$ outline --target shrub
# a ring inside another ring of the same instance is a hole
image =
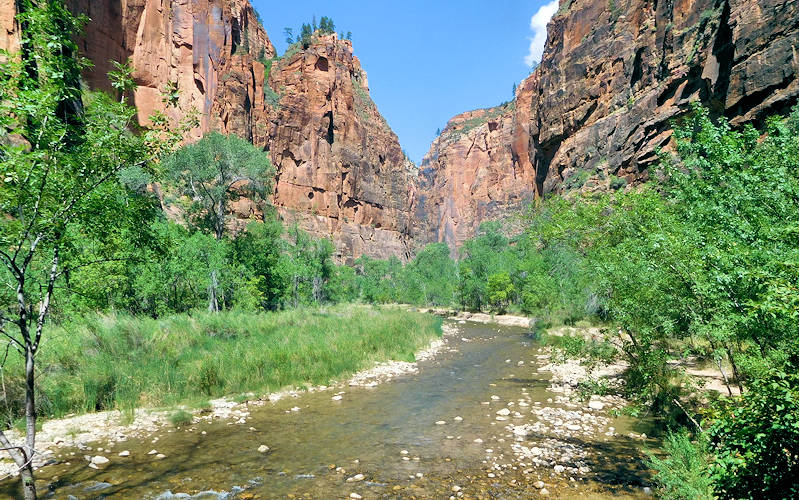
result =
[[[799,375],[776,372],[769,377],[752,383],[749,390],[740,399],[728,403],[728,408],[722,408],[719,416],[714,422],[708,432],[716,458],[712,476],[718,491],[723,497],[736,498],[796,498],[799,494],[799,405]]]
[[[190,413],[182,409],[180,409],[175,412],[169,415],[168,420],[174,427],[178,427],[190,424],[193,420],[193,415]]]
[[[619,177],[614,175],[610,179],[610,183],[609,185],[611,189],[616,190],[623,188],[627,185],[627,179],[623,177]]]
[[[705,446],[701,443],[693,442],[689,434],[685,432],[668,434],[664,443],[665,457],[661,458],[650,454],[648,464],[655,472],[653,479],[657,485],[660,497],[666,500],[710,500],[714,498],[712,482],[709,472],[709,458]]]

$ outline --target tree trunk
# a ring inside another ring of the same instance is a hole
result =
[[[217,295],[218,285],[217,273],[215,269],[211,273],[211,282],[209,286],[209,312],[218,312],[219,310],[218,299]]]
[[[36,422],[35,393],[35,363],[33,347],[29,345],[26,349],[26,437],[25,454],[28,464],[19,472],[22,480],[25,500],[31,500],[36,498],[36,493],[32,463],[35,452]]]
[[[24,500],[36,500],[37,496],[32,462],[33,462],[36,426],[35,397],[34,388],[35,375],[34,352],[29,344],[26,348],[26,438],[24,446],[14,447],[1,430],[0,433],[0,444],[9,454],[19,468],[23,496]]]

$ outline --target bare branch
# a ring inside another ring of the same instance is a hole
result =
[[[11,335],[9,334],[4,330],[0,329],[0,333],[4,336],[9,339],[9,344],[7,345],[11,345],[12,342],[17,345],[20,349],[24,349],[24,345],[17,339]]]
[[[45,295],[41,303],[37,321],[35,338],[32,349],[34,353],[37,351],[41,337],[45,321],[49,308],[55,282],[59,275],[58,271],[59,257],[59,245],[54,248],[49,278]]]

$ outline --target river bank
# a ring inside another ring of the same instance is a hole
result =
[[[335,327],[337,335],[327,336],[326,345],[316,344],[317,352],[313,353],[318,368],[309,363],[302,367],[294,367],[293,377],[283,377],[276,380],[291,380],[293,384],[266,393],[240,392],[223,397],[201,398],[189,397],[189,404],[176,403],[168,408],[146,407],[123,410],[111,410],[78,414],[68,414],[60,418],[40,419],[41,428],[37,432],[37,453],[32,463],[36,469],[53,463],[58,450],[73,448],[99,456],[107,450],[90,446],[95,442],[106,442],[109,448],[129,441],[145,439],[156,431],[164,429],[170,433],[176,426],[176,415],[184,426],[204,420],[225,420],[241,425],[247,423],[251,408],[286,398],[296,398],[305,393],[359,386],[373,387],[391,378],[415,372],[418,368],[418,361],[428,359],[444,348],[447,336],[452,334],[452,328],[438,323],[418,314],[409,316],[410,321],[399,321],[395,311],[372,307],[351,305],[307,311],[298,316],[295,312],[271,314],[270,326],[286,327],[286,337],[300,329],[316,328],[317,333],[323,336]],[[0,452],[0,478],[16,474],[17,468],[5,452]],[[295,347],[281,345],[291,359],[292,352],[303,358],[307,355],[303,351],[308,343],[295,340]],[[324,360],[325,351],[347,352],[346,363]],[[7,429],[6,434],[12,443],[23,443],[24,437],[17,429]],[[250,336],[268,341],[258,347],[262,350],[269,350],[269,340],[250,331]],[[258,379],[253,376],[247,389],[258,390]],[[113,331],[114,323],[107,318],[104,322],[106,332]],[[58,349],[64,347],[57,342],[49,342],[44,348]],[[200,319],[196,324],[201,334],[208,332]],[[307,382],[325,376],[325,385]],[[119,377],[131,376],[129,370],[120,369]],[[357,339],[359,333],[368,329],[372,334]],[[364,343],[372,347],[367,353],[359,350]],[[352,329],[356,334],[343,335],[340,331]],[[167,335],[168,327],[162,327],[161,340]],[[282,365],[275,363],[274,370],[280,370]],[[124,366],[126,360],[119,359],[119,365]],[[44,370],[53,370],[52,366],[45,365]],[[253,327],[251,317],[246,326]],[[130,324],[122,326],[130,331]],[[220,350],[230,346],[219,345]],[[342,398],[342,392],[333,397]]]
[[[540,344],[528,329],[458,319],[445,322],[445,343],[438,343],[410,369],[405,363],[378,366],[331,387],[289,392],[246,403],[227,402],[226,415],[198,414],[188,424],[177,427],[163,423],[137,437],[118,442],[105,440],[83,442],[82,446],[56,446],[52,466],[39,470],[41,486],[80,498],[175,498],[225,498],[256,499],[281,497],[344,498],[349,496],[414,498],[527,498],[543,495],[564,498],[593,494],[599,499],[610,493],[631,497],[645,494],[646,478],[640,459],[643,432],[635,421],[613,414],[623,402],[607,396],[579,400],[575,387],[587,373],[578,362],[552,358],[551,348]],[[92,468],[91,459],[99,455],[109,460]]]

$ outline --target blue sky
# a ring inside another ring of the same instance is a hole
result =
[[[250,0],[261,15],[268,35],[281,55],[286,49],[282,28],[291,26],[296,32],[302,23],[326,15],[335,20],[337,31],[351,31],[355,51],[368,75],[371,95],[413,161],[418,163],[426,152],[438,128],[443,128],[452,116],[468,110],[496,105],[512,98],[512,86],[530,73],[530,62],[536,59],[545,38],[544,25],[557,7],[557,1],[537,0],[425,0],[384,1],[378,0],[307,0],[275,2],[266,0]],[[531,44],[535,46],[531,57]]]

